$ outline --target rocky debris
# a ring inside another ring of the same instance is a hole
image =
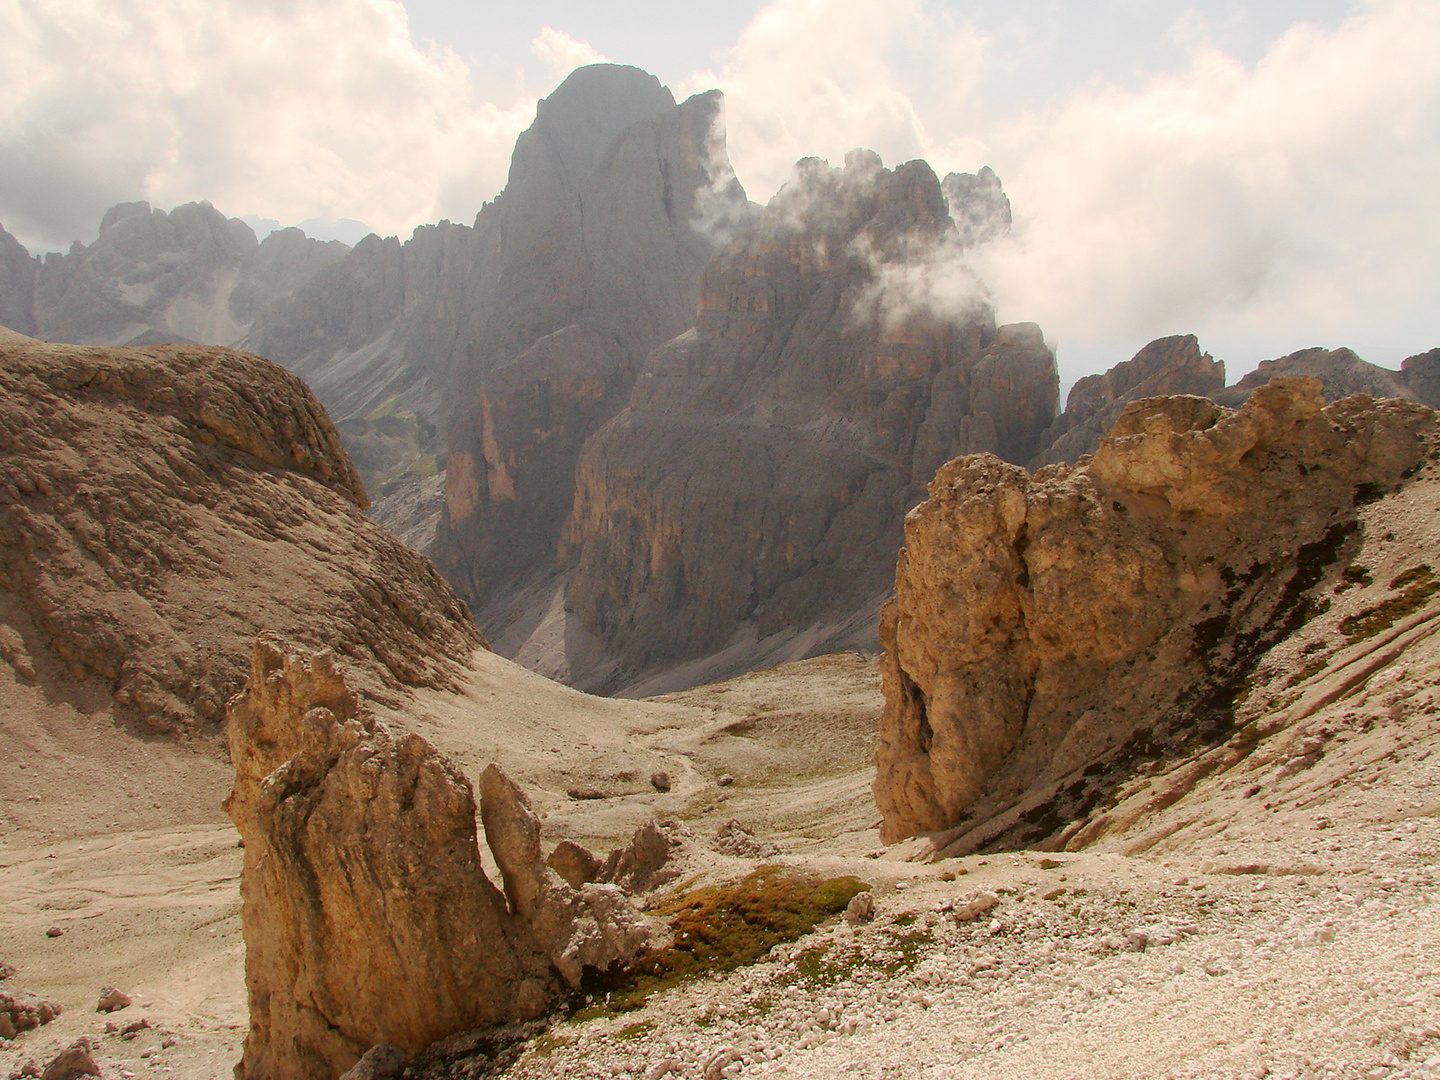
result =
[[[1405,373],[1392,371],[1364,361],[1348,348],[1335,349],[1309,348],[1277,359],[1262,361],[1255,370],[1233,385],[1208,395],[1222,404],[1236,409],[1259,387],[1278,377],[1310,377],[1320,380],[1325,400],[1330,403],[1355,394],[1365,394],[1373,397],[1424,400],[1419,394],[1408,386]]]
[[[727,855],[740,858],[757,859],[772,858],[780,853],[780,848],[771,842],[759,838],[737,820],[732,819],[720,827],[716,834],[714,845],[715,850]]]
[[[1116,365],[1104,373],[1085,376],[1076,382],[1067,398],[1066,409],[1040,439],[1044,449],[1029,462],[1032,469],[1054,462],[1073,462],[1085,454],[1093,453],[1130,402],[1150,397],[1182,394],[1214,397],[1225,385],[1225,365],[1200,350],[1195,335],[1160,338],[1149,343],[1130,360]]]
[[[1237,413],[1198,396],[1132,401],[1089,462],[1028,473],[987,455],[956,459],[937,473],[928,501],[908,516],[894,599],[882,617],[884,708],[874,790],[883,815],[882,839],[953,830],[934,842],[954,853],[982,846],[1078,846],[1096,839],[1084,824],[1120,783],[1157,757],[1230,739],[1236,702],[1260,657],[1322,609],[1322,587],[1338,582],[1357,546],[1357,508],[1396,490],[1424,464],[1434,437],[1435,413],[1413,402],[1356,397],[1326,406],[1318,380],[1278,378],[1255,390]]]
[[[100,1070],[93,1057],[94,1043],[88,1038],[81,1038],[63,1050],[43,1068],[40,1074],[40,1080],[75,1080],[83,1076],[101,1076]]]
[[[585,972],[626,964],[661,937],[656,925],[635,910],[617,887],[598,883],[573,889],[541,862],[538,821],[521,791],[493,764],[481,777],[481,813],[488,845],[502,871],[505,893],[490,883],[479,863],[474,795],[466,776],[416,734],[391,733],[347,687],[330,653],[301,653],[267,636],[254,644],[250,680],[228,707],[230,748],[237,779],[225,806],[244,839],[245,859],[241,887],[251,1025],[238,1075],[330,1078],[350,1068],[368,1047],[390,1042],[410,1054],[452,1033],[495,1028],[541,1016],[560,994],[552,969],[574,987]]]
[[[53,939],[63,936],[66,932],[64,928],[58,925],[51,925],[45,932],[46,936]]]
[[[341,243],[310,240],[298,229],[279,230],[259,243],[250,227],[237,219],[227,219],[207,202],[183,204],[168,213],[138,201],[114,206],[103,217],[97,239],[88,246],[76,242],[68,252],[33,260],[11,236],[0,228],[0,322],[22,333],[52,341],[91,345],[232,344],[243,334],[258,310],[292,291],[349,249]]]
[[[649,354],[623,410],[588,439],[577,465],[575,497],[560,554],[571,571],[564,608],[605,652],[589,673],[570,671],[572,684],[607,692],[634,685],[645,676],[726,649],[732,668],[705,671],[710,679],[752,666],[761,649],[810,630],[794,655],[871,646],[873,622],[855,616],[886,591],[904,514],[938,465],[958,453],[988,449],[1012,461],[1028,461],[1055,415],[1059,387],[1053,356],[1032,324],[997,328],[983,303],[949,320],[909,303],[903,284],[928,253],[953,243],[955,230],[937,179],[923,161],[885,169],[876,155],[857,149],[841,169],[807,158],[769,205],[705,270],[695,327]]]
[[[64,1011],[60,1003],[41,998],[28,992],[0,988],[0,1037],[13,1039],[18,1032],[31,1030],[49,1023]]]
[[[546,865],[556,872],[573,888],[578,889],[589,883],[600,879],[606,864],[585,847],[573,841],[567,839],[559,842],[546,861]]]
[[[664,793],[668,793],[671,789],[671,779],[669,773],[664,771],[659,771],[652,774],[650,778],[650,782],[652,786],[657,792]]]
[[[37,668],[43,650],[51,679],[98,678],[109,685],[120,713],[149,730],[173,730],[222,720],[222,702],[244,682],[243,656],[258,629],[267,625],[315,646],[328,641],[350,658],[361,690],[391,701],[406,686],[446,687],[482,640],[463,606],[431,565],[364,518],[365,493],[324,411],[298,378],[264,359],[226,350],[192,347],[122,350],[33,344],[0,345],[0,588],[15,593],[34,627],[9,628],[3,637],[12,664]]]
[[[132,1004],[132,1000],[129,996],[112,986],[105,986],[100,991],[96,1012],[110,1013],[127,1008]]]
[[[136,1039],[143,1031],[150,1030],[152,1026],[147,1018],[142,1017],[117,1026],[117,1032],[120,1038],[128,1041]],[[111,1025],[107,1023],[107,1032]]]
[[[543,862],[540,844],[540,823],[524,794],[497,764],[489,764],[481,776],[481,815],[488,844],[502,873],[510,911],[524,920],[534,941],[571,987],[578,987],[585,971],[605,972],[627,966],[643,952],[666,941],[664,927],[637,912],[617,885],[593,882],[574,888]],[[607,860],[607,872],[618,870],[623,855]]]
[[[380,1043],[367,1050],[353,1066],[340,1076],[339,1080],[399,1080],[409,1060],[409,1056],[399,1047],[389,1043]]]
[[[14,976],[18,970],[12,965],[0,959],[0,982],[7,980]]]

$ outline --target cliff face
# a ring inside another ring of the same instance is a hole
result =
[[[36,333],[34,310],[35,279],[40,265],[12,235],[0,226],[0,325],[20,334],[32,336]]]
[[[592,437],[581,456],[562,558],[573,571],[565,605],[610,652],[611,664],[580,684],[614,689],[668,664],[744,642],[843,622],[885,588],[903,514],[937,465],[955,454],[985,449],[1024,462],[1055,415],[1057,381],[1053,358],[1035,326],[995,327],[988,309],[978,302],[967,317],[945,322],[920,313],[893,319],[871,310],[883,269],[953,237],[953,224],[934,174],[920,161],[885,171],[875,155],[857,150],[842,169],[807,160],[754,225],[711,263],[702,283],[696,328],[655,351],[647,360],[625,409]],[[809,648],[840,647],[819,635]]]
[[[570,510],[577,459],[584,440],[623,406],[644,354],[692,324],[702,272],[715,247],[705,230],[745,216],[748,207],[725,158],[721,98],[715,91],[677,105],[655,78],[635,69],[601,65],[576,71],[538,110],[536,122],[518,139],[507,188],[488,215],[506,239],[495,266],[493,292],[455,378],[457,407],[449,428],[445,510],[436,548],[437,562],[476,609],[528,576],[553,572],[561,529]]]
[[[243,682],[243,656],[256,630],[271,626],[305,643],[329,643],[354,661],[362,691],[390,700],[405,686],[444,686],[482,640],[462,605],[430,564],[364,517],[365,493],[323,409],[296,376],[259,357],[213,348],[175,346],[138,350],[87,348],[22,342],[0,344],[0,587],[18,599],[33,625],[27,651],[50,650],[65,661],[74,677],[103,680],[123,714],[150,729],[171,730],[221,718],[221,703]]]
[[[886,840],[944,829],[955,850],[994,845],[1064,845],[1120,782],[1147,763],[1230,739],[1248,680],[1265,653],[1323,611],[1359,543],[1358,509],[1406,483],[1433,453],[1436,414],[1417,403],[1354,397],[1326,406],[1318,380],[1277,378],[1256,389],[1237,413],[1197,396],[1132,401],[1087,464],[1027,472],[986,455],[953,460],[935,475],[928,500],[908,516],[894,599],[881,618],[885,696],[875,787]]]

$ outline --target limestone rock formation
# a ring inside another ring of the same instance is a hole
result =
[[[1146,345],[1130,360],[1116,365],[1104,373],[1085,376],[1075,383],[1067,399],[1066,409],[1040,439],[1044,449],[1031,461],[1031,468],[1059,461],[1073,462],[1083,455],[1093,452],[1130,402],[1154,396],[1185,394],[1213,397],[1225,387],[1225,364],[1200,351],[1195,335],[1160,338]]]
[[[20,600],[29,622],[7,628],[5,652],[32,674],[67,665],[56,677],[94,678],[107,683],[122,714],[152,731],[220,721],[222,702],[244,683],[243,655],[257,630],[268,625],[307,645],[331,644],[351,660],[360,691],[393,702],[406,686],[448,686],[482,640],[464,608],[431,565],[364,517],[365,494],[327,416],[297,377],[261,358],[214,348],[101,349],[20,342],[0,345],[0,587]]]
[[[599,64],[579,68],[539,105],[534,123],[517,141],[506,189],[467,225],[445,221],[418,229],[408,241],[367,237],[342,260],[258,316],[243,345],[301,373],[332,413],[367,483],[380,497],[426,481],[448,464],[454,468],[448,532],[438,547],[447,575],[477,608],[499,581],[538,561],[553,569],[554,548],[568,504],[573,461],[585,436],[619,407],[643,353],[691,325],[701,271],[716,246],[712,236],[748,207],[726,159],[719,93],[700,94],[681,104],[651,75],[630,66]]]
[[[655,78],[634,68],[596,65],[576,70],[539,108],[534,125],[518,138],[506,191],[477,218],[477,231],[496,230],[507,238],[488,271],[493,282],[456,380],[457,407],[449,424],[445,512],[436,546],[437,563],[478,613],[519,581],[553,574],[562,530],[572,506],[576,465],[584,440],[624,406],[645,353],[693,325],[703,269],[716,249],[716,239],[748,213],[748,205],[726,157],[721,95],[713,90],[677,105]]]
[[[344,244],[311,240],[297,229],[278,230],[259,243],[248,224],[224,217],[208,203],[189,203],[167,212],[138,201],[114,206],[102,219],[98,238],[88,247],[77,242],[67,253],[30,261],[28,279],[10,247],[20,247],[5,233],[0,245],[0,321],[21,332],[54,341],[95,345],[147,345],[167,343],[232,344],[242,336],[259,310],[292,291],[347,250]]]
[[[1310,348],[1276,359],[1261,362],[1255,371],[1248,374],[1234,385],[1208,395],[1229,407],[1238,407],[1257,388],[1277,377],[1312,377],[1320,380],[1326,401],[1335,401],[1354,394],[1366,394],[1374,397],[1424,400],[1407,383],[1405,373],[1392,371],[1364,361],[1348,348],[1334,349]]]
[[[255,645],[249,683],[229,707],[229,739],[237,780],[226,807],[246,844],[242,888],[250,1026],[239,1077],[334,1080],[375,1043],[392,1042],[411,1053],[454,1031],[536,1017],[549,1002],[546,966],[479,865],[473,795],[467,779],[417,735],[393,734],[369,714],[335,669],[330,654],[295,655],[269,639]]]
[[[908,515],[894,598],[882,616],[885,705],[874,788],[886,841],[944,829],[957,851],[992,845],[1064,846],[1121,780],[1158,758],[1231,738],[1236,706],[1261,655],[1323,609],[1322,588],[1336,583],[1358,543],[1357,508],[1405,484],[1435,451],[1436,413],[1414,402],[1353,397],[1326,406],[1319,379],[1281,377],[1254,390],[1238,413],[1193,395],[1132,401],[1087,464],[1047,466],[1034,475],[987,455],[964,457],[943,466],[930,486],[930,499]]]
[[[330,652],[303,653],[264,635],[254,645],[247,688],[229,703],[229,743],[237,779],[226,806],[246,845],[242,890],[250,1028],[237,1076],[257,1080],[335,1080],[375,1044],[391,1043],[409,1055],[455,1032],[537,1018],[556,1003],[563,982],[575,988],[587,970],[606,972],[660,941],[657,928],[613,885],[568,886],[540,858],[539,823],[523,794],[496,765],[483,773],[480,811],[487,842],[503,875],[504,893],[489,881],[480,865],[473,789],[464,774],[418,735],[392,732],[347,688]]]
[[[922,161],[887,170],[871,152],[854,151],[842,169],[807,159],[754,225],[712,262],[705,275],[695,328],[650,354],[625,409],[589,439],[581,456],[562,558],[573,571],[565,606],[607,653],[606,661],[567,674],[579,686],[609,690],[632,685],[660,669],[730,648],[728,669],[706,670],[708,678],[784,658],[869,643],[872,623],[854,615],[886,590],[902,518],[937,465],[958,453],[989,450],[1013,461],[1028,461],[1055,415],[1057,380],[1053,357],[1033,324],[998,328],[982,302],[966,316],[946,322],[921,309],[896,311],[884,293],[885,271],[955,237],[938,180]],[[782,658],[762,651],[779,636],[796,652]]]

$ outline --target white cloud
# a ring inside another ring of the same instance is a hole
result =
[[[1433,301],[1440,281],[1440,124],[1440,6],[1424,0],[1385,0],[1328,32],[1301,24],[1284,34],[1252,70],[1207,50],[1183,73],[1155,79],[1135,92],[1103,87],[1076,93],[1064,107],[991,132],[992,153],[1017,210],[1017,236],[981,258],[980,271],[1002,299],[1005,317],[1035,319],[1057,337],[1143,340],[1161,334],[1195,330],[1216,340],[1273,342],[1279,350],[1382,332],[1440,335]]]
[[[535,56],[545,64],[556,81],[561,80],[577,67],[595,63],[607,62],[609,58],[604,56],[587,43],[575,39],[563,31],[546,26],[531,40],[530,47]]]
[[[8,0],[0,5],[0,70],[6,73],[0,100],[0,221],[28,240],[58,243],[93,232],[101,211],[120,198],[145,198],[163,207],[204,198],[230,213],[252,212],[291,221],[312,217],[363,219],[380,231],[402,231],[444,215],[465,221],[502,186],[514,138],[533,116],[533,93],[502,105],[474,100],[467,67],[449,50],[420,48],[410,38],[404,8],[395,0]]]
[[[874,150],[891,164],[943,148],[928,134],[912,96],[919,81],[935,93],[937,107],[962,102],[980,67],[982,39],[970,29],[934,13],[920,0],[899,0],[879,5],[870,0],[774,0],[753,19],[718,70],[698,72],[686,85],[691,92],[717,86],[725,92],[730,155],[740,179],[754,198],[765,199],[787,180],[797,158],[820,155],[838,164],[846,151],[859,146]],[[946,158],[976,156],[976,145],[959,136],[943,147]]]

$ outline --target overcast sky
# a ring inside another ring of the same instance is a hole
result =
[[[1003,320],[1037,320],[1058,350],[1066,378],[1125,359],[1152,336],[1192,331],[1238,377],[1258,360],[1315,344],[1348,344],[1384,364],[1440,342],[1440,0],[1206,0],[777,0],[506,3],[474,0],[0,0],[0,221],[34,251],[90,240],[107,206],[142,197],[161,207],[207,198],[224,212],[289,222],[350,217],[399,236],[442,217],[465,222],[502,187],[514,138],[533,119],[535,102],[577,64],[604,58],[646,67],[682,96],[719,85],[726,93],[731,158],[753,199],[767,200],[801,155],[838,158],[852,145],[877,149],[889,164],[923,155],[941,172],[993,165],[1016,207],[1016,235],[980,259]],[[925,286],[945,303],[945,274]]]

